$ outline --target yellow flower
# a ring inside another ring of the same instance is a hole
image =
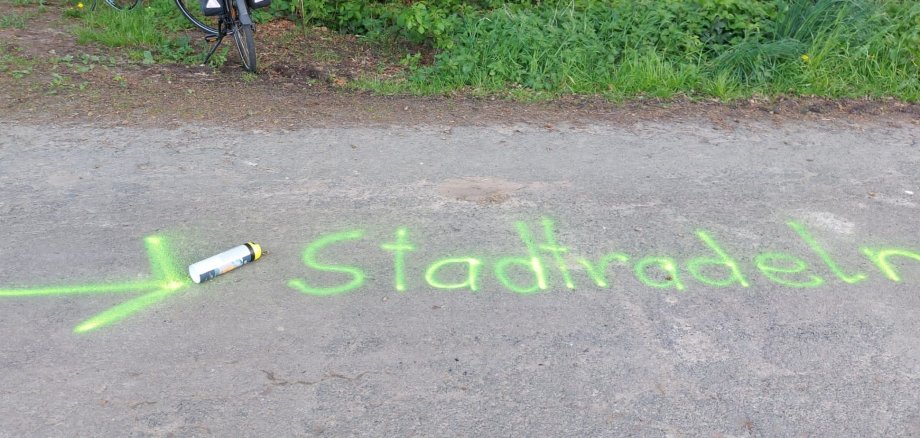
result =
[[[76,7],[79,9],[83,9],[84,8],[84,4],[82,2],[78,2],[80,3],[77,3]]]
[[[810,62],[810,58],[809,55],[805,54],[804,54],[800,56],[802,57],[801,58],[804,63],[808,63]]]

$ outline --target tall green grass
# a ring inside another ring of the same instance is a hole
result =
[[[538,5],[528,8],[500,8],[483,14],[463,17],[450,45],[438,53],[435,64],[416,70],[406,86],[448,91],[462,87],[499,93],[518,88],[555,93],[601,94],[617,98],[641,96],[669,97],[679,95],[736,98],[758,95],[814,95],[832,97],[892,96],[913,102],[920,97],[920,3],[896,0],[792,0],[748,2],[745,10],[738,10],[734,1],[701,1],[665,2],[643,1],[572,2],[566,5]],[[740,25],[738,14],[749,13]]]
[[[360,0],[273,0],[271,8],[258,11],[262,20],[283,17],[318,24],[375,39],[396,38],[413,42],[436,54],[431,64],[407,63],[410,73],[395,80],[366,77],[358,85],[383,92],[446,93],[462,90],[476,94],[507,94],[519,97],[588,94],[620,99],[645,96],[669,98],[674,96],[737,98],[786,95],[836,97],[893,97],[914,102],[920,101],[920,0]],[[103,7],[83,17],[83,25],[77,32],[80,41],[141,48],[160,58],[182,60],[204,51],[174,33],[189,26],[168,0],[149,0],[142,11],[119,12]]]

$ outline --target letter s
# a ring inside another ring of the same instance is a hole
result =
[[[338,242],[361,239],[364,235],[363,230],[352,230],[326,235],[319,238],[306,247],[302,257],[305,265],[319,271],[343,273],[351,276],[351,280],[345,284],[329,287],[320,287],[308,285],[303,279],[292,279],[287,282],[288,286],[302,293],[317,296],[328,296],[340,294],[360,287],[365,282],[365,273],[359,268],[352,266],[322,264],[316,260],[316,254],[325,247]]]

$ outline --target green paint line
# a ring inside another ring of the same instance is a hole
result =
[[[184,278],[185,274],[169,253],[166,245],[165,238],[155,235],[145,237],[144,242],[151,268],[151,272],[154,278],[160,279],[167,284]]]
[[[426,271],[425,276],[426,281],[431,287],[439,289],[468,289],[475,292],[479,289],[478,284],[479,272],[482,264],[481,260],[470,257],[460,257],[458,258],[449,258],[440,260],[430,265]],[[443,282],[437,278],[438,271],[444,267],[453,264],[467,264],[467,277],[464,282],[454,283],[447,283]]]
[[[184,277],[177,262],[173,259],[169,252],[164,238],[155,235],[145,237],[144,242],[152,272],[156,280],[152,282],[157,287],[154,291],[121,303],[86,320],[75,327],[73,333],[86,333],[118,322],[159,302],[176,293],[190,284],[190,280]]]
[[[144,243],[153,278],[145,281],[139,281],[74,285],[65,285],[46,287],[14,289],[0,289],[0,297],[14,297],[68,295],[126,293],[148,292],[144,295],[129,300],[107,310],[81,323],[74,328],[74,333],[85,333],[117,322],[145,308],[186,287],[189,283],[188,279],[184,278],[180,267],[170,254],[168,250],[166,239],[155,235],[144,237]]]
[[[902,249],[892,248],[879,249],[875,250],[868,248],[862,248],[862,252],[877,266],[888,279],[895,282],[900,282],[901,278],[897,271],[891,264],[888,259],[893,256],[912,259],[920,262],[920,253]]]
[[[399,228],[396,232],[396,242],[381,245],[381,249],[394,252],[394,285],[396,290],[401,292],[406,290],[405,267],[405,252],[412,251],[416,249],[408,242],[408,230],[405,228]]]
[[[32,288],[0,289],[0,297],[14,297],[62,295],[98,294],[107,293],[130,293],[147,291],[161,288],[167,285],[180,280],[182,276],[177,264],[168,252],[165,239],[159,236],[152,235],[144,238],[144,243],[151,268],[152,276],[151,280],[110,283],[104,283],[73,285],[48,286]]]
[[[680,291],[685,288],[679,277],[676,264],[673,259],[666,257],[645,257],[637,262],[635,266],[635,273],[637,278],[645,285],[656,288],[672,288]],[[667,274],[667,278],[663,281],[653,279],[648,276],[647,269],[655,264],[656,266]]]
[[[609,253],[601,258],[600,262],[595,266],[587,258],[579,258],[578,261],[581,265],[585,267],[589,276],[598,287],[607,288],[609,284],[606,276],[606,272],[612,262],[626,263],[631,258],[627,255],[622,253]]]
[[[718,257],[699,257],[688,260],[687,264],[687,268],[691,275],[697,280],[708,285],[718,287],[728,287],[737,284],[743,287],[749,287],[749,283],[741,272],[738,263],[725,252],[715,240],[705,230],[697,230],[696,234],[702,242],[706,244]],[[706,266],[720,266],[728,269],[728,276],[721,278],[714,278],[706,275],[703,269]]]
[[[542,260],[540,259],[534,239],[527,224],[519,221],[515,223],[515,225],[521,240],[526,246],[530,258],[529,262],[536,277],[536,284],[538,289],[543,290],[547,289],[547,280],[545,271],[543,267]]]
[[[538,247],[542,250],[551,253],[562,276],[566,287],[570,289],[575,289],[575,285],[569,272],[565,261],[562,255],[568,251],[567,247],[560,246],[556,241],[555,236],[554,223],[551,219],[543,218],[542,223],[546,243]]]
[[[537,246],[527,225],[523,222],[516,222],[515,225],[521,240],[527,249],[528,254],[528,258],[514,257],[508,257],[497,260],[494,266],[495,275],[503,286],[514,292],[522,294],[528,294],[548,289],[545,269],[537,251]],[[535,278],[534,284],[528,287],[519,285],[514,282],[508,274],[508,268],[515,265],[520,266],[533,273]]]
[[[330,245],[351,240],[357,240],[363,238],[364,230],[352,230],[321,236],[305,248],[302,258],[305,265],[317,271],[341,273],[349,275],[352,279],[338,286],[326,287],[313,286],[301,279],[292,279],[287,282],[287,286],[307,295],[322,296],[328,296],[340,294],[358,288],[364,284],[366,275],[360,268],[346,265],[329,265],[318,262],[316,258],[319,251]]]
[[[175,282],[152,292],[121,303],[86,320],[76,326],[73,330],[74,333],[86,333],[118,322],[159,302],[176,293],[187,285],[187,283]]]
[[[868,277],[862,273],[848,274],[838,265],[827,251],[822,248],[803,225],[797,222],[791,221],[786,224],[795,231],[800,237],[822,260],[835,275],[841,280],[849,284],[854,284],[864,280]]]
[[[826,280],[814,274],[809,274],[806,281],[797,280],[789,277],[797,274],[801,274],[806,272],[809,268],[808,264],[800,258],[781,253],[763,253],[757,255],[754,260],[755,265],[766,278],[780,285],[795,288],[812,288],[821,286]]]
[[[60,286],[18,289],[0,289],[0,297],[17,297],[61,295],[101,294],[114,293],[131,293],[138,292],[160,288],[163,285],[161,280],[147,281],[105,284],[93,284],[66,286]]]
[[[529,294],[541,291],[540,284],[537,280],[531,286],[522,286],[514,282],[508,272],[510,266],[519,266],[528,271],[533,272],[537,275],[541,275],[538,272],[539,263],[532,259],[512,257],[505,257],[497,260],[494,265],[494,269],[496,277],[503,286],[513,292],[520,294]]]

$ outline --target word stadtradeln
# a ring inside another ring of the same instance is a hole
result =
[[[531,228],[526,222],[516,222],[515,227],[527,254],[516,257],[499,257],[487,264],[482,258],[463,256],[439,259],[427,265],[424,275],[426,284],[434,289],[480,291],[483,277],[491,274],[505,288],[518,294],[528,294],[560,288],[575,289],[580,284],[609,289],[615,275],[631,274],[642,284],[658,289],[686,290],[690,279],[711,287],[750,287],[750,276],[758,275],[777,285],[793,288],[817,288],[829,281],[824,277],[833,277],[847,284],[856,284],[869,278],[869,274],[848,269],[840,264],[818,242],[801,223],[791,221],[786,224],[822,263],[827,271],[823,277],[804,258],[781,252],[766,252],[757,254],[744,266],[724,249],[708,230],[697,230],[696,235],[709,254],[687,259],[681,264],[670,256],[644,256],[638,258],[622,252],[612,252],[593,260],[583,257],[572,257],[571,250],[556,241],[554,221],[544,217],[541,222],[542,240],[535,239]],[[307,246],[302,255],[303,262],[310,269],[339,276],[342,280],[332,285],[318,285],[308,277],[288,280],[288,286],[305,294],[319,296],[334,295],[358,289],[365,285],[367,276],[362,267],[329,263],[320,259],[320,252],[330,256],[336,248],[365,238],[364,230],[349,230],[321,236]],[[407,258],[415,249],[408,228],[397,228],[394,241],[380,245],[380,249],[393,254],[393,285],[398,292],[407,290]],[[860,251],[889,281],[900,282],[902,278],[893,260],[912,259],[920,263],[920,252],[888,247],[861,247]],[[574,259],[579,269],[573,269],[569,261]]]
[[[790,288],[817,288],[831,281],[854,284],[866,281],[874,272],[895,283],[902,282],[901,264],[905,261],[913,267],[920,267],[920,252],[890,247],[861,247],[860,253],[873,267],[864,272],[842,265],[811,235],[804,225],[794,221],[787,223],[792,233],[808,247],[814,267],[803,257],[781,252],[760,252],[743,264],[720,245],[709,231],[697,229],[696,234],[705,253],[679,262],[672,257],[655,255],[638,257],[622,252],[611,252],[593,259],[578,256],[556,239],[554,221],[544,218],[540,223],[542,238],[536,240],[532,229],[525,221],[513,224],[524,247],[517,256],[486,259],[470,256],[454,256],[419,264],[408,228],[398,228],[392,241],[381,244],[378,249],[393,256],[393,286],[398,292],[409,289],[407,263],[424,268],[423,280],[429,287],[440,290],[480,292],[484,280],[490,275],[504,288],[517,294],[530,294],[553,290],[570,290],[582,287],[611,288],[616,279],[622,287],[630,274],[640,283],[653,288],[685,291],[695,281],[705,286],[747,288],[755,278]],[[0,288],[0,298],[15,298],[104,294],[138,294],[79,323],[72,329],[76,333],[87,333],[111,325],[180,293],[192,283],[169,249],[168,240],[162,236],[150,235],[143,239],[151,271],[150,278],[37,287]],[[292,289],[311,296],[330,296],[356,290],[365,285],[368,276],[362,267],[332,263],[347,247],[365,239],[365,231],[358,229],[323,235],[308,244],[302,253],[302,260],[308,269],[303,278],[289,279],[286,284]],[[421,279],[412,279],[411,287],[415,287]]]

